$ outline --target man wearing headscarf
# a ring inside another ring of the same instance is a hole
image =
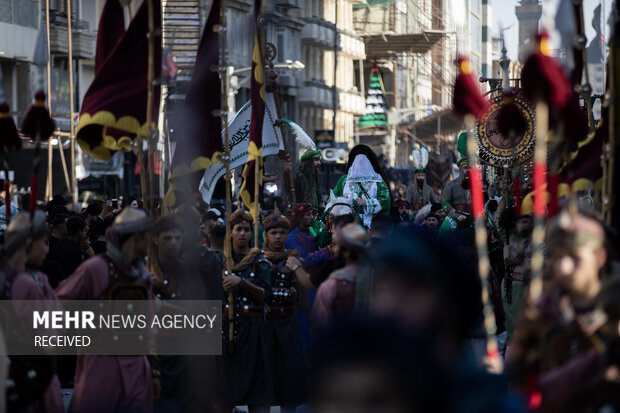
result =
[[[289,233],[286,242],[286,248],[290,250],[297,250],[299,254],[303,259],[306,266],[313,266],[324,262],[328,259],[332,257],[331,246],[327,246],[320,249],[318,248],[315,236],[311,233],[310,228],[314,221],[314,210],[310,204],[306,203],[300,203],[293,206],[292,216],[292,220]]]
[[[353,201],[358,210],[364,226],[369,229],[373,216],[380,213],[389,215],[391,206],[391,198],[387,180],[380,167],[375,154],[370,148],[364,145],[358,145],[350,151],[348,162],[347,173],[340,178],[333,192],[336,197],[343,196]]]
[[[312,312],[313,325],[321,329],[327,328],[337,320],[352,318],[365,318],[369,310],[369,304],[372,285],[372,280],[370,264],[364,259],[369,245],[369,237],[366,231],[360,225],[352,223],[337,229],[335,234],[336,258],[342,264],[341,268],[335,271],[320,285]]]
[[[58,286],[57,291],[59,298],[69,300],[113,300],[130,286],[135,299],[153,300],[151,275],[147,270],[144,263],[147,252],[149,232],[152,226],[152,219],[142,210],[126,207],[115,219],[113,225],[106,231],[107,247],[106,254],[93,257],[82,263],[73,274]],[[70,412],[104,412],[117,411],[152,412],[153,398],[159,398],[160,383],[160,373],[157,368],[155,359],[144,356],[124,356],[78,355],[75,388],[69,409]]]
[[[48,230],[45,217],[40,211],[36,211],[33,220],[28,212],[14,216],[4,235],[5,241],[3,252],[8,262],[8,268],[3,270],[5,279],[3,283],[3,298],[20,301],[25,300],[52,301],[59,300],[50,284],[46,275],[35,269],[42,265],[48,250],[47,239]],[[39,356],[35,365],[23,367],[31,370],[35,373],[29,389],[11,389],[7,387],[7,395],[11,403],[11,390],[15,390],[17,395],[29,395],[30,400],[21,400],[29,405],[19,407],[24,412],[62,412],[62,394],[59,380],[52,367],[52,361],[46,356]],[[32,314],[20,305],[15,305],[16,315],[31,323]],[[21,370],[22,359],[17,358],[10,361],[15,364],[11,369],[12,373]],[[14,385],[24,382],[15,378]],[[39,389],[44,390],[41,395],[36,393]],[[21,314],[25,309],[27,314]]]
[[[230,216],[233,267],[230,276],[226,272],[221,276],[224,293],[222,297],[223,309],[223,327],[225,341],[223,348],[233,348],[234,352],[225,354],[231,380],[230,388],[234,405],[248,405],[250,412],[267,410],[274,402],[274,384],[265,327],[265,304],[271,300],[271,272],[269,263],[259,248],[250,248],[253,220],[249,212],[243,209],[238,209]],[[233,292],[234,302],[233,319],[228,319],[228,292]],[[229,322],[234,324],[234,335],[232,343],[228,341]]]

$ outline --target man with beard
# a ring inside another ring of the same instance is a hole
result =
[[[275,405],[281,406],[281,412],[294,412],[297,407],[305,402],[304,361],[300,333],[296,316],[297,301],[298,297],[297,292],[298,284],[295,276],[308,276],[301,264],[296,250],[285,250],[285,242],[290,222],[277,211],[264,218],[265,240],[265,254],[271,265],[271,292],[267,313],[266,330],[267,348],[272,358],[272,363],[275,392]]]
[[[442,205],[447,215],[440,229],[440,233],[452,231],[470,226],[472,222],[471,217],[471,196],[469,172],[470,168],[468,159],[466,153],[462,153],[462,157],[457,163],[459,170],[459,176],[455,179],[447,184],[442,194]],[[463,147],[467,138],[467,133],[462,133],[459,137],[459,147]]]
[[[406,200],[413,206],[413,210],[416,211],[430,203],[435,203],[438,201],[431,187],[426,182],[426,169],[415,169],[415,182],[410,184],[407,188],[406,196]]]
[[[571,406],[567,405],[568,399],[564,396],[574,394],[583,383],[578,380],[564,381],[569,374],[574,374],[581,357],[603,350],[603,331],[605,316],[599,306],[598,297],[606,274],[607,252],[604,245],[605,235],[602,225],[595,219],[576,213],[563,212],[550,223],[548,229],[546,243],[549,250],[547,267],[552,278],[549,286],[538,303],[527,303],[515,331],[512,350],[507,359],[514,372],[517,384],[530,399],[534,398],[539,401],[542,411],[568,411]]]
[[[113,225],[106,231],[106,238],[108,242],[106,254],[93,257],[82,263],[72,275],[61,283],[57,289],[59,298],[69,300],[115,300],[117,296],[131,289],[134,299],[154,300],[151,277],[143,264],[147,253],[149,232],[152,226],[152,220],[144,211],[133,208],[125,208],[115,219]],[[155,359],[143,355],[125,356],[85,355],[81,354],[77,356],[76,381],[69,412],[109,412],[114,411],[151,412],[154,398],[159,398],[160,384],[160,374],[157,368]]]
[[[402,199],[398,199],[400,200],[395,201],[396,206],[399,214],[400,222],[408,222],[412,221],[415,215],[412,206],[409,201]]]
[[[428,149],[423,144],[422,147],[414,149],[412,154],[415,171],[415,181],[407,187],[406,196],[407,201],[412,205],[414,211],[416,211],[428,204],[438,202],[431,187],[426,182],[426,167],[429,157]]]
[[[222,298],[224,319],[223,324],[224,338],[223,349],[233,349],[232,353],[224,351],[231,379],[229,388],[232,392],[233,405],[248,405],[251,413],[267,411],[274,401],[272,365],[270,358],[271,349],[267,348],[268,344],[264,314],[265,304],[271,300],[271,266],[259,248],[250,248],[253,221],[251,216],[245,209],[238,209],[230,216],[233,267],[230,276],[225,270],[222,279],[224,294]],[[233,320],[228,319],[228,294],[233,291],[234,303]],[[229,342],[228,330],[230,322],[234,323],[234,334],[233,343]]]
[[[313,150],[309,147],[306,152],[302,155],[293,177],[296,197],[297,202],[309,203],[313,208],[317,208],[322,205],[322,201],[318,179],[321,162],[321,153],[320,149]]]
[[[367,259],[367,250],[369,242],[368,234],[360,225],[351,223],[337,229],[334,235],[337,265],[338,270],[334,271],[319,287],[312,312],[313,325],[321,329],[327,328],[339,320],[353,318],[365,318],[368,314],[372,283],[371,266]]]
[[[431,213],[425,218],[424,222],[423,227],[428,234],[434,236],[438,235],[439,227],[439,220],[435,214]]]

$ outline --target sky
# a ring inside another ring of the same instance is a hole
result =
[[[508,54],[511,59],[516,59],[518,52],[518,22],[515,13],[515,7],[521,0],[492,0],[492,18],[494,35],[499,35],[501,27],[507,28],[504,32]],[[609,29],[606,23],[611,8],[612,0],[584,0],[584,18],[586,33],[588,40],[588,44],[595,33],[591,26],[591,22],[594,10],[599,4],[603,3],[603,30],[607,34]],[[556,7],[560,0],[542,0],[543,8],[543,24],[548,28],[553,25]],[[557,47],[558,41],[552,32],[552,37]]]

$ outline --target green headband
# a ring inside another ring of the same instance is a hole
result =
[[[320,158],[321,153],[320,149],[315,149],[317,150],[311,151],[303,155],[300,160],[303,162],[304,161],[307,159],[319,156]]]
[[[460,167],[462,164],[469,164],[469,161],[467,157],[462,157],[462,158],[458,160],[457,165],[458,166]]]
[[[416,168],[414,172],[417,173],[425,173],[426,171],[426,169],[424,168],[418,168],[417,170]]]

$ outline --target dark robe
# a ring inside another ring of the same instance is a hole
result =
[[[271,263],[271,297],[269,301],[266,325],[267,334],[266,335],[271,351],[273,374],[274,378],[275,404],[282,406],[297,406],[303,404],[306,398],[305,391],[306,387],[305,378],[306,374],[300,332],[296,312],[298,299],[297,292],[299,285],[295,276],[285,264],[289,255],[297,251],[287,251],[280,253],[266,253]]]
[[[230,384],[234,405],[272,405],[275,401],[273,388],[274,384],[273,375],[271,369],[269,342],[266,336],[266,325],[265,321],[266,305],[270,298],[271,292],[271,269],[269,263],[259,250],[253,249],[246,255],[233,252],[234,267],[233,273],[245,280],[233,290],[234,304],[233,319],[234,325],[233,354],[228,353],[229,344],[228,294],[222,290],[223,313],[223,350],[225,363],[230,374]]]

